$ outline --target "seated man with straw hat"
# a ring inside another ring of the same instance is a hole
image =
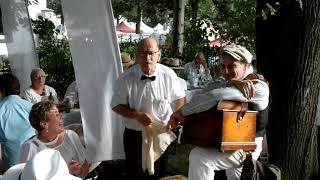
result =
[[[121,54],[121,58],[122,62],[123,70],[125,70],[131,67],[131,66],[136,62],[132,60],[130,56],[131,55],[125,52],[122,52]]]

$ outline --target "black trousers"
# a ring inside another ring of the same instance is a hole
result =
[[[169,155],[168,151],[165,151],[159,159],[154,163],[155,174],[151,176],[147,172],[143,172],[142,167],[142,133],[143,132],[125,128],[123,141],[124,143],[124,149],[126,157],[126,169],[128,178],[140,180],[140,179],[145,180],[155,180],[165,176],[167,164],[168,155]]]

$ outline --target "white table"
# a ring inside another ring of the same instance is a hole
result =
[[[68,113],[64,112],[62,113],[64,117],[64,126],[67,126],[71,124],[82,124],[81,114],[80,109],[70,109],[72,110]]]
[[[65,129],[69,129],[75,131],[78,135],[80,139],[84,146],[85,146],[84,140],[83,129],[81,115],[80,109],[72,109],[69,113],[63,112],[65,113],[62,113],[64,117],[64,125]]]

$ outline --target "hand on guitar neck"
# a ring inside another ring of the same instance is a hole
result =
[[[182,111],[178,110],[177,111],[173,113],[170,117],[170,119],[167,124],[167,128],[168,130],[177,128],[178,125],[183,125],[185,122],[185,118],[181,112]]]

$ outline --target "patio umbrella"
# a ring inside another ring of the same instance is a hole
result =
[[[223,46],[223,40],[221,38],[217,38],[215,39],[209,43],[209,46],[212,47],[219,47]]]
[[[117,24],[116,29],[118,31],[128,33],[135,33],[135,29],[134,29],[128,25],[124,22],[120,22],[122,23]]]

